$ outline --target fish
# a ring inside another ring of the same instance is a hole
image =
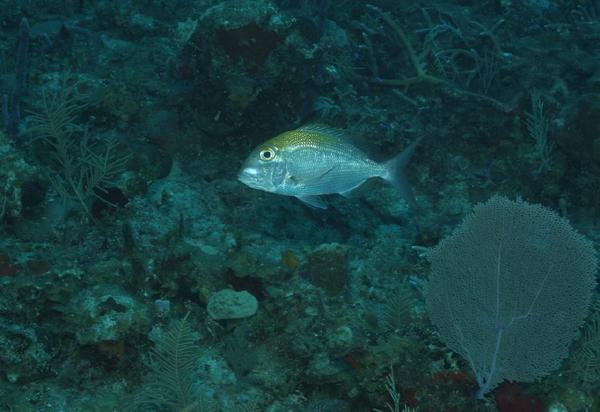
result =
[[[239,181],[251,188],[282,195],[295,197],[313,208],[326,209],[328,204],[321,198],[322,195],[337,194],[347,196],[367,180],[378,177],[391,183],[414,212],[417,205],[405,173],[406,168],[421,138],[416,139],[397,155],[384,162],[377,162],[373,160],[350,139],[345,131],[320,124],[308,124],[293,130],[284,132],[257,146],[249,155],[243,164],[238,176]]]

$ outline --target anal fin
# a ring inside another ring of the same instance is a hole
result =
[[[323,209],[328,209],[328,205],[318,196],[313,195],[309,196],[295,196],[304,203],[314,208]]]

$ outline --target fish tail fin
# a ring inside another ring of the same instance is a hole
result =
[[[386,170],[386,174],[382,177],[391,183],[398,191],[403,198],[409,205],[412,211],[415,212],[417,206],[414,195],[407,179],[405,170],[413,155],[416,147],[423,138],[419,137],[400,153],[384,163]]]

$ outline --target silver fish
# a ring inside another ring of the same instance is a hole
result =
[[[329,194],[340,194],[346,196],[353,190],[372,177],[379,177],[388,181],[397,188],[401,195],[411,207],[415,208],[415,200],[405,175],[404,170],[409,162],[420,139],[410,144],[405,150],[386,162],[378,163],[370,159],[366,154],[351,143],[343,131],[320,125],[308,125],[280,134],[255,148],[245,162],[237,178],[248,187],[283,195],[292,196],[313,207],[324,209],[328,205],[318,196]]]

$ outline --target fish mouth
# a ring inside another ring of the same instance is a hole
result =
[[[274,188],[266,181],[264,173],[260,170],[256,168],[252,167],[246,167],[241,170],[238,175],[238,180],[245,185],[253,189],[255,189],[270,192],[275,192]]]
[[[241,170],[238,175],[238,180],[243,183],[251,187],[256,187],[258,184],[258,169],[250,167],[246,167]]]

